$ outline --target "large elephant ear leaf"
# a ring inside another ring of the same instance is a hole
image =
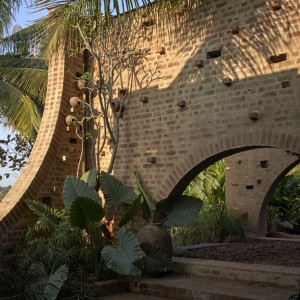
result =
[[[30,299],[39,300],[43,299],[44,300],[51,300],[56,299],[58,294],[68,275],[68,268],[66,265],[62,265],[53,273],[49,276],[46,271],[43,265],[38,263],[31,264],[31,266],[29,271],[30,275],[33,279],[32,283],[27,285],[26,290],[27,295]]]
[[[97,181],[97,176],[98,170],[96,168],[92,168],[94,169],[91,169],[84,174],[83,175],[81,178],[81,180],[88,184],[90,187],[94,189],[96,187]]]
[[[172,259],[166,255],[166,253],[160,248],[152,244],[148,243],[142,243],[140,246],[143,251],[145,255],[145,257],[138,262],[138,264],[142,272],[142,273],[150,275],[153,274],[157,274],[170,271],[172,270]]]
[[[103,171],[102,171],[100,175],[100,181],[101,189],[104,195],[105,201],[109,206],[116,209],[121,203],[131,204],[135,201],[136,197],[135,191],[117,179],[113,176]]]
[[[97,202],[101,203],[101,199],[96,190],[92,188],[86,183],[82,180],[77,178],[74,176],[68,176],[65,181],[64,183],[62,195],[64,205],[67,210],[70,210],[73,200],[74,202],[77,197],[84,197],[89,198]]]
[[[90,223],[100,222],[103,219],[105,212],[103,208],[99,202],[95,202],[95,201],[89,198],[83,197],[78,197],[73,202],[70,209],[70,222],[72,226],[77,227],[81,229],[86,229]]]
[[[158,211],[162,212],[163,214],[167,216],[163,221],[163,225],[166,227],[176,227],[181,226],[185,224],[195,217],[203,205],[203,201],[195,197],[191,196],[183,195],[167,198],[157,203],[156,207]]]
[[[101,253],[105,263],[108,268],[119,274],[127,276],[139,276],[141,271],[133,264],[141,258],[142,254],[141,250],[138,244],[136,237],[130,232],[124,228],[121,228],[117,235],[118,245],[112,246],[106,246],[103,248]]]

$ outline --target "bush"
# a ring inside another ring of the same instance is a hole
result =
[[[225,165],[224,160],[220,160],[206,169],[197,176],[186,189],[185,194],[198,197],[205,203],[203,208],[195,219],[186,225],[179,228],[172,228],[170,231],[175,246],[184,245],[188,245],[202,243],[227,242],[239,242],[245,240],[245,230],[241,218],[236,211],[231,211],[227,210],[225,202]]]
[[[174,246],[189,245],[203,243],[235,242],[240,242],[245,240],[245,232],[243,224],[241,219],[239,215],[234,211],[230,211],[225,209],[221,214],[207,210],[202,210],[196,218],[186,225],[178,228],[173,228],[170,230],[173,240]]]

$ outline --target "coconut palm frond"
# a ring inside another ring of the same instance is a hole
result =
[[[38,27],[43,29],[37,39],[43,39],[43,53],[50,55],[64,45],[68,50],[73,49],[77,52],[81,50],[80,44],[81,42],[79,35],[76,29],[76,24],[78,20],[85,19],[89,25],[91,30],[100,23],[99,20],[105,18],[107,26],[109,25],[112,19],[124,13],[129,13],[133,11],[135,15],[138,13],[143,13],[145,10],[157,14],[162,19],[168,19],[174,17],[177,12],[183,12],[188,11],[202,5],[204,0],[159,0],[155,1],[151,0],[121,0],[119,1],[113,0],[33,0],[32,8],[38,10],[48,9],[49,14],[39,20],[35,23]],[[121,22],[123,18],[118,18]],[[137,10],[142,7],[144,9]]]
[[[22,0],[9,0],[11,1],[4,0],[0,0],[0,37],[2,37],[6,34],[8,34],[9,28],[11,24],[14,19],[14,14],[20,7]]]
[[[35,101],[35,99],[31,98],[22,91],[8,82],[0,79],[0,92],[1,96],[0,101],[0,122],[4,124],[8,127],[10,127],[19,132],[30,139],[34,139],[37,133],[40,124],[41,118],[41,110],[39,106]]]
[[[4,55],[0,57],[0,112],[0,122],[13,129],[19,132],[24,136],[33,140],[36,135],[40,124],[46,92],[47,82],[47,61],[42,58],[31,58],[12,55]]]
[[[0,49],[0,53],[4,54],[6,53],[23,54],[28,54],[28,53],[36,55],[40,53],[38,47],[40,41],[38,37],[43,28],[39,26],[45,26],[42,24],[33,24],[10,35],[6,37],[1,39]]]
[[[30,97],[35,99],[35,102],[39,105],[40,109],[43,105],[46,93],[47,73],[47,60],[40,58],[25,58],[9,55],[0,56],[0,78],[5,82],[17,87],[20,90]]]

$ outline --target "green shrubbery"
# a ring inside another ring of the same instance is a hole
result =
[[[296,234],[300,234],[300,169],[296,168],[283,178],[283,179],[278,185],[274,193],[273,194],[268,207],[268,218],[269,222],[273,222],[276,226],[278,231],[283,231],[289,233]]]
[[[225,199],[225,165],[224,160],[221,160],[212,165],[198,175],[191,183],[186,190],[186,194],[198,197],[204,201],[204,206],[196,218],[186,225],[179,228],[173,228],[170,230],[173,240],[174,246],[196,244],[200,243],[221,242],[239,242],[245,240],[244,226],[240,217],[236,211],[231,211],[226,208]]]
[[[186,225],[179,228],[172,228],[170,232],[172,236],[174,245],[176,246],[185,245],[189,245],[203,243],[230,242],[240,242],[245,240],[244,226],[239,215],[234,211],[227,211],[226,209],[220,214],[207,210],[203,209],[196,218]]]

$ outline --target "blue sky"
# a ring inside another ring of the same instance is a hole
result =
[[[25,1],[22,2],[24,2],[18,13],[15,16],[15,24],[12,25],[18,24],[23,28],[24,28],[29,25],[30,25],[32,21],[40,17],[44,16],[47,12],[48,11],[43,11],[38,13],[34,13],[30,10],[26,8]],[[18,177],[10,176],[10,178],[1,180],[0,183],[1,186],[5,186],[12,185]],[[0,126],[0,139],[5,139],[8,133],[12,133],[11,130],[8,130]],[[4,168],[0,168],[0,174],[2,175],[7,172],[11,173],[9,169]]]

